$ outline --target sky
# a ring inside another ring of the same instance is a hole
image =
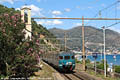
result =
[[[1,4],[10,8],[16,8],[14,9],[19,10],[25,5],[31,8],[32,12],[32,17],[45,17],[56,18],[58,17],[63,18],[61,17],[70,18],[72,17],[77,18],[82,18],[83,15],[86,18],[95,18],[95,15],[97,19],[98,17],[107,18],[120,18],[120,14],[119,16],[120,10],[120,2],[113,6],[103,11],[101,11],[101,16],[99,16],[98,12],[119,0],[0,0],[0,4]],[[82,25],[82,21],[80,20],[47,20],[42,19],[40,20],[36,20],[38,24],[41,24],[48,29],[53,28],[70,29],[74,27],[80,26]],[[114,23],[118,22],[120,21],[114,21],[116,20],[110,21],[97,21],[93,20],[93,21],[86,20],[85,22],[84,20],[86,26],[92,26],[97,28],[101,28],[103,26],[108,26]],[[120,32],[120,24],[117,24],[117,25],[109,27],[109,29],[116,30],[114,31]],[[96,15],[97,13],[97,17]]]

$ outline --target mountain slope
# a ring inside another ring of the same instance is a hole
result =
[[[64,32],[68,33],[67,34],[67,38],[72,38],[68,40],[67,41],[67,46],[73,47],[78,46],[76,47],[81,47],[82,45],[82,27],[80,26],[67,30],[63,30],[55,28],[51,29],[48,30],[55,35],[57,36],[55,37],[64,38]],[[103,43],[103,31],[102,29],[98,29],[94,27],[90,26],[85,26],[85,42],[94,43]],[[113,47],[111,48],[115,47],[119,47],[120,45],[120,34],[117,32],[107,29],[106,30],[106,46],[109,47]],[[92,48],[91,46],[95,45],[93,44],[94,45],[90,45],[90,48]],[[97,44],[96,46],[98,46]],[[76,38],[78,39],[75,39]]]

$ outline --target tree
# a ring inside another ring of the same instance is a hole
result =
[[[24,34],[23,29],[25,29],[25,25],[26,24],[22,23],[21,18],[22,16],[18,13],[6,13],[2,15],[0,15],[0,61],[2,61],[2,63],[0,63],[0,68],[2,65],[7,66],[2,70],[0,70],[1,74],[5,76],[7,75],[11,78],[12,77],[26,77],[26,78],[33,74],[33,72],[37,70],[37,69],[38,68],[34,67],[39,61],[39,54],[41,54],[41,53],[38,47],[39,45],[39,41],[35,38],[32,39],[32,41],[26,40],[24,40]]]

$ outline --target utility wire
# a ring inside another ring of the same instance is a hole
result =
[[[114,3],[105,8],[104,8],[99,11],[103,11],[115,5],[119,2],[120,2],[119,0]]]
[[[119,24],[120,22],[115,22],[117,23],[114,23],[106,27],[106,28]]]
[[[100,10],[98,10],[100,11],[96,13],[98,14],[94,14],[96,15],[92,18],[96,18],[99,14],[99,17],[101,17],[101,12],[115,5],[120,2],[120,0],[119,0],[114,3],[108,6],[107,7]],[[85,24],[87,25],[91,22],[90,21]]]
[[[117,4],[118,2],[119,4],[120,0],[119,0],[114,3],[105,8],[100,10],[99,13],[96,14],[95,17],[99,14],[101,17],[101,11],[103,11],[115,5],[115,18],[117,18]],[[120,23],[120,22],[115,21],[117,22],[112,24],[108,26],[105,27],[107,28],[111,27]],[[87,22],[87,24],[88,24],[88,23]]]
[[[120,23],[120,20],[118,23],[115,19],[116,22],[106,27],[107,28],[111,27]],[[117,18],[117,7],[118,5],[116,3],[115,10],[115,18]],[[120,2],[120,0],[117,0],[117,2]]]

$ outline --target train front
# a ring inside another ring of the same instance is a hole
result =
[[[73,53],[69,53],[65,52],[66,53],[61,53],[59,56],[59,69],[62,71],[73,71],[75,68],[75,57]]]

